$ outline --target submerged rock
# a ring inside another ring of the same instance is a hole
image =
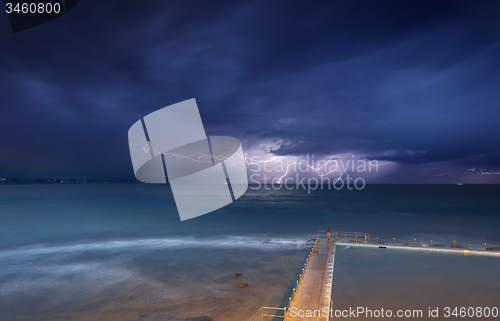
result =
[[[207,316],[203,316],[199,317],[194,317],[189,319],[188,321],[213,321],[212,318],[211,318]]]
[[[243,288],[248,286],[248,283],[239,283],[235,285],[238,287]]]
[[[243,275],[241,273],[237,273],[236,272],[235,277],[239,277]]]
[[[311,239],[302,244],[302,247],[309,247],[315,244],[316,242],[316,240],[315,239]]]

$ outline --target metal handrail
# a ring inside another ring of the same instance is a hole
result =
[[[253,318],[259,314],[260,314],[258,321],[259,320],[264,319],[262,318],[269,316],[275,318],[285,318],[286,316],[286,308],[267,307],[261,307],[255,314],[250,317],[247,321],[252,321]],[[278,315],[264,314],[264,310],[266,309],[273,310],[284,310],[284,315],[282,316]]]
[[[368,233],[354,232],[331,232],[335,242],[340,243],[372,244],[388,246],[393,246],[403,248],[439,249],[448,251],[448,250],[460,252],[464,252],[466,254],[473,253],[477,254],[481,252],[486,255],[486,254],[494,256],[500,256],[500,245],[488,243],[466,243],[458,242],[455,240],[451,241],[442,241],[415,239],[401,239],[397,238],[387,239],[382,239],[378,237],[371,239]]]
[[[342,242],[342,240],[338,239],[342,237],[345,242],[348,238],[350,239],[354,238],[354,242],[359,243],[370,243],[370,235],[369,233],[359,232],[347,232],[335,231],[331,231],[331,235],[333,236],[333,240],[336,242]],[[358,241],[358,236],[362,237]]]

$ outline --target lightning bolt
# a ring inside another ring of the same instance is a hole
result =
[[[342,178],[344,174],[337,158],[324,159],[317,162],[317,164],[324,164],[313,166],[309,164],[304,160],[297,160],[297,156],[293,156],[293,160],[287,160],[286,169],[284,174],[278,178],[277,183],[281,184],[284,177],[288,175],[291,167],[304,165],[309,169],[318,174],[322,178],[336,172],[340,174],[335,178],[334,183],[335,183]],[[177,158],[183,158],[198,162],[212,162],[212,155],[210,155],[199,152],[194,153],[190,155],[184,155],[173,152],[163,153],[166,156],[171,156]],[[246,167],[253,165],[268,163],[277,161],[279,157],[275,156],[266,160],[255,160],[254,157],[248,157],[246,153],[242,156],[237,154],[238,158],[243,158],[245,163]],[[391,164],[394,162],[379,162],[375,160],[362,159],[371,167],[377,167]],[[214,160],[229,162],[234,168],[235,164],[229,158],[233,155],[213,155]],[[146,143],[143,149],[146,154],[150,151],[150,146]],[[320,172],[330,164],[334,164],[334,166],[329,168],[326,172]],[[155,155],[161,154],[162,153],[152,150]]]
[[[327,161],[324,165],[317,167],[312,166],[304,162],[303,160],[298,162],[296,156],[294,156],[294,161],[293,163],[287,162],[287,165],[285,174],[281,176],[278,180],[278,184],[281,184],[283,178],[288,175],[288,171],[291,165],[292,166],[301,165],[305,165],[312,170],[317,173],[322,177],[338,171],[341,174],[336,178],[334,182],[335,183],[340,179],[342,178],[343,173],[340,166],[339,165],[337,159],[331,159]],[[330,163],[330,162],[334,162],[335,166],[333,170],[330,170],[326,173],[319,173],[319,171]]]
[[[426,174],[426,176],[435,177],[440,177],[444,176],[455,175],[464,174],[469,172],[473,172],[475,171],[475,167],[473,168],[467,169],[466,171],[456,172],[446,172],[438,174]]]
[[[482,168],[480,168],[482,176],[483,175],[500,175],[500,172],[484,172]]]
[[[474,172],[476,171],[476,167],[472,167],[474,168],[470,168],[464,171],[456,172],[446,172],[438,174],[426,174],[426,176],[435,177],[448,176],[452,175],[456,175],[465,174],[469,172]],[[480,173],[483,175],[500,175],[500,172],[485,172],[480,166]]]

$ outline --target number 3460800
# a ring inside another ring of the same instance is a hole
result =
[[[10,14],[14,12],[17,13],[59,13],[61,9],[60,3],[21,3],[23,4],[17,3],[15,6],[11,3],[6,3],[6,12]]]

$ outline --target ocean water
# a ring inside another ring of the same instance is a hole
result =
[[[308,192],[303,190],[249,190],[242,198],[215,212],[188,221],[180,222],[169,185],[117,184],[83,185],[0,185],[0,320],[193,320],[205,316],[218,320],[245,320],[262,306],[284,306],[310,248],[307,241],[329,226],[334,230],[368,232],[373,237],[411,239],[455,240],[466,243],[485,243],[500,244],[500,185],[455,186],[451,185],[369,185],[363,190],[320,190]],[[236,283],[249,283],[247,288],[237,288]],[[473,273],[465,268],[464,274]]]

